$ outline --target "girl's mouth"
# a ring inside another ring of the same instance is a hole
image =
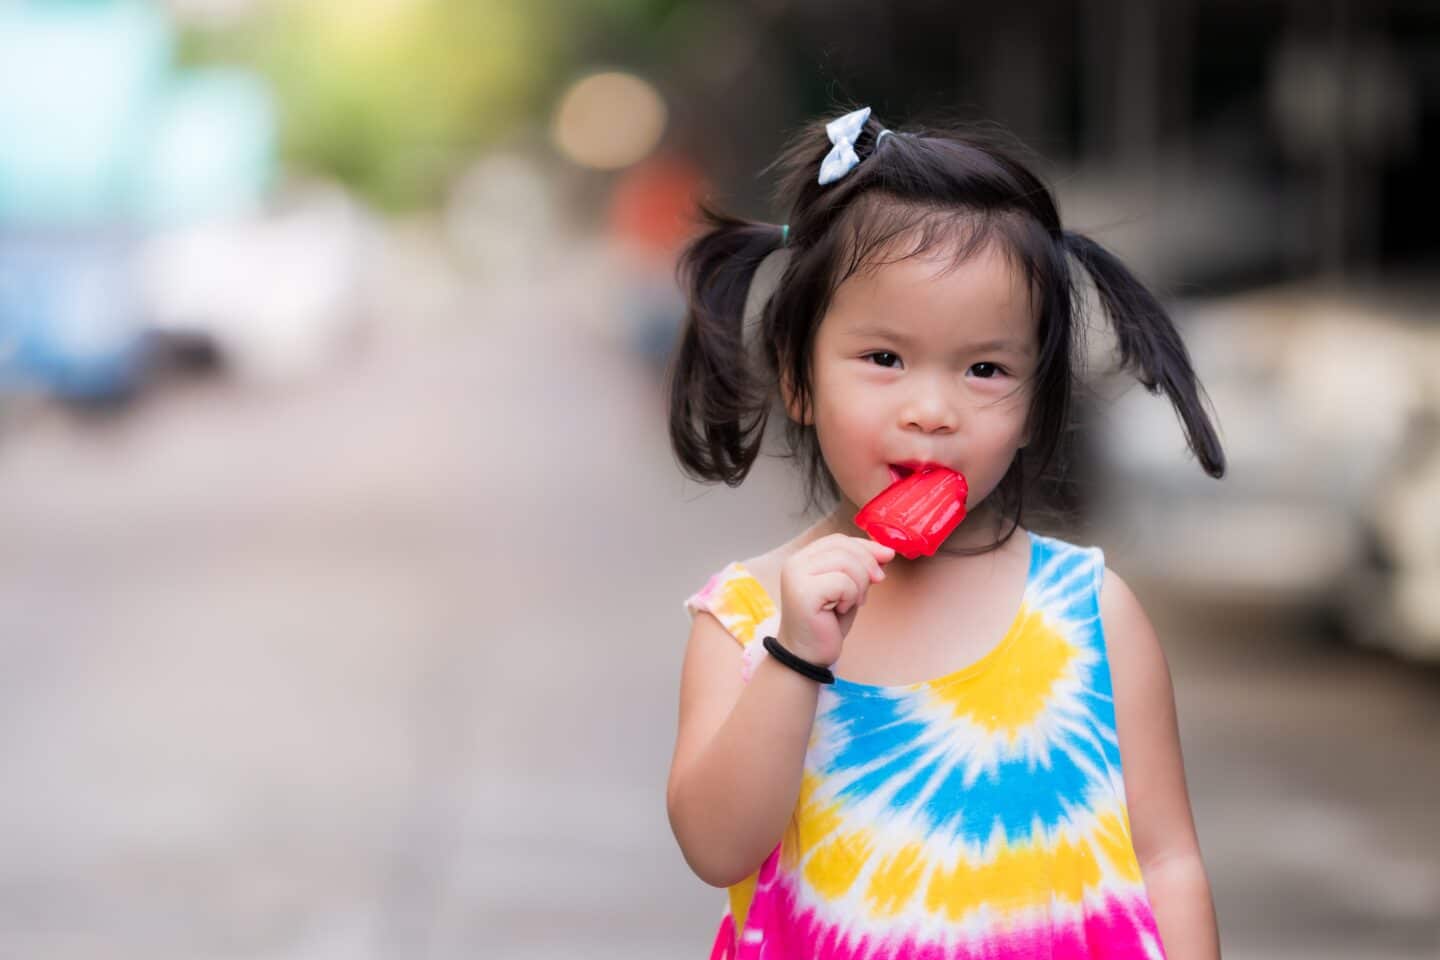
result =
[[[913,468],[900,465],[892,464],[889,467],[892,483],[900,481],[914,472]]]

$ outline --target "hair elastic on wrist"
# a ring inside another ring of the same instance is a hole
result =
[[[808,678],[822,684],[833,684],[836,678],[830,669],[799,658],[783,647],[774,636],[766,636],[763,640],[763,646],[777,661]]]

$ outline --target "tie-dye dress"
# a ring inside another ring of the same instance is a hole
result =
[[[845,680],[821,687],[797,805],[781,842],[756,873],[730,889],[711,959],[724,960],[1056,960],[1165,957],[1131,840],[1099,601],[1104,554],[1030,532],[1031,556],[1023,602],[1003,639],[977,663],[925,683],[879,687]],[[747,680],[765,655],[761,639],[778,631],[779,607],[741,563],[730,563],[684,603],[688,613],[712,612],[742,646],[741,671]]]

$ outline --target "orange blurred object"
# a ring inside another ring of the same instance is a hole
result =
[[[645,255],[660,260],[671,260],[687,240],[698,231],[697,202],[706,186],[705,178],[697,166],[682,156],[672,153],[655,155],[631,167],[621,175],[612,194],[609,215],[610,230],[615,238]]]

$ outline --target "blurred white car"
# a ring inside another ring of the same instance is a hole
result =
[[[320,367],[358,333],[368,306],[381,232],[372,215],[338,188],[313,188],[288,198],[270,212],[171,228],[150,237],[142,253],[141,271],[144,311],[151,328],[159,337],[187,344],[202,343],[213,349],[224,366],[245,381],[291,381]]]
[[[1440,424],[1439,407],[1430,406],[1392,474],[1380,485],[1367,521],[1367,549],[1358,557],[1351,576],[1344,582],[1345,615],[1351,634],[1362,643],[1390,648],[1416,658],[1440,660]],[[1433,366],[1431,377],[1440,377]]]
[[[1169,403],[1136,387],[1119,396],[1100,419],[1095,437],[1098,516],[1135,568],[1189,590],[1215,595],[1310,605],[1335,615],[1356,639],[1417,657],[1440,658],[1440,290],[1361,292],[1286,287],[1206,302],[1179,303],[1172,308],[1213,405],[1229,462],[1229,474],[1219,483],[1205,475],[1184,448],[1183,436]]]

